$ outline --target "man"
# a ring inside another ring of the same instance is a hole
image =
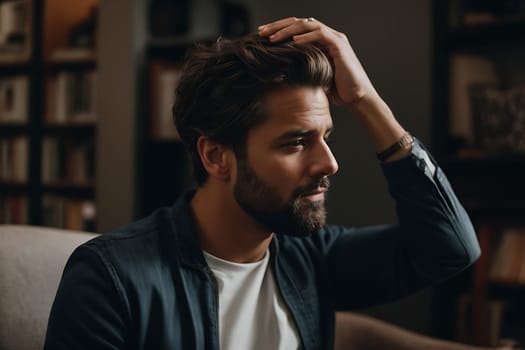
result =
[[[480,252],[470,220],[456,198],[445,177],[417,140],[413,139],[398,122],[373,87],[345,36],[314,19],[287,18],[260,27],[258,34],[231,41],[219,40],[216,44],[194,50],[186,62],[174,106],[175,123],[192,157],[198,188],[179,200],[173,208],[162,208],[149,217],[83,245],[74,252],[67,265],[51,313],[46,342],[47,349],[85,348],[90,349],[322,349],[333,347],[334,312],[388,302],[442,280],[472,264]],[[325,225],[325,199],[329,179],[339,168],[327,142],[333,129],[328,100],[347,108],[365,129],[376,149],[391,193],[397,204],[399,224],[354,229]]]

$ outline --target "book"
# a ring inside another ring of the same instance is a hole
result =
[[[13,152],[12,169],[13,167],[12,176],[12,181],[19,183],[23,183],[27,181],[28,175],[28,154],[29,150],[27,137],[19,136],[13,139]]]
[[[26,123],[28,119],[28,98],[29,84],[28,77],[24,76],[17,76],[13,77],[8,77],[0,79],[0,123],[10,123],[19,124]]]
[[[43,226],[56,227],[74,230],[89,231],[94,231],[94,223],[96,215],[95,203],[91,200],[72,198],[54,195],[47,195],[43,197],[42,210]]]
[[[0,196],[0,224],[28,224],[28,202],[27,197],[23,196]]]
[[[24,136],[16,136],[14,137],[0,139],[0,181],[18,183],[24,183],[27,181],[28,173],[28,139]]]
[[[494,282],[511,283],[519,284],[520,283],[521,270],[525,263],[525,229],[515,228],[507,228],[502,232],[501,237],[495,249],[495,253],[489,271],[489,279]]]
[[[56,138],[45,137],[42,142],[42,157],[41,178],[43,183],[47,184],[51,183],[59,178],[59,171],[58,146],[59,148],[58,141]]]
[[[168,140],[180,140],[180,136],[175,128],[174,121],[172,114],[172,108],[175,101],[175,94],[177,86],[181,76],[181,66],[163,62],[152,62],[150,68],[150,74],[151,94],[150,99],[151,103],[150,124],[150,136],[155,139]]]

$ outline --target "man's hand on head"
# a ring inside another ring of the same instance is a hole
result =
[[[343,105],[351,109],[357,103],[365,100],[370,101],[379,98],[365,71],[354,52],[345,34],[337,31],[317,20],[312,18],[302,18],[290,17],[259,26],[259,35],[266,37],[272,42],[280,42],[292,39],[298,45],[314,44],[321,47],[333,62],[335,71],[335,90],[331,96],[332,102],[339,105]]]
[[[367,130],[373,142],[377,153],[380,153],[396,144],[406,133],[403,127],[398,123],[389,107],[379,96],[352,48],[346,35],[333,29],[321,22],[313,18],[302,18],[290,17],[259,26],[259,36],[268,38],[272,42],[277,43],[292,40],[298,45],[318,45],[333,62],[335,87],[331,97],[332,102],[347,108]],[[404,157],[411,151],[411,145],[402,148],[393,155],[384,161],[394,161]]]

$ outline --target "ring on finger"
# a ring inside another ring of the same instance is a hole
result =
[[[315,18],[311,17],[309,17],[305,20],[308,22],[314,22],[315,20]]]

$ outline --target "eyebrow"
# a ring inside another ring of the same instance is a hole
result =
[[[276,139],[277,142],[283,141],[295,138],[306,137],[308,137],[313,135],[318,132],[315,130],[297,129],[299,130],[293,130],[286,132],[278,137]],[[331,127],[326,130],[325,134],[329,134],[333,131],[333,127]]]

